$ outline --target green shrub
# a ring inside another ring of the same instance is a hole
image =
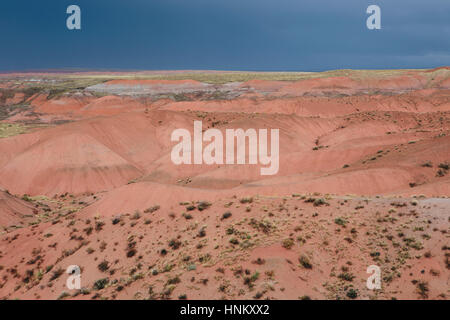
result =
[[[109,279],[107,278],[103,278],[98,280],[94,283],[93,288],[96,290],[100,290],[104,289],[109,282]]]
[[[302,267],[306,269],[312,269],[312,265],[308,257],[304,255],[301,255],[299,258],[299,262]]]
[[[357,291],[351,288],[351,289],[348,290],[347,294],[346,294],[348,298],[353,299],[357,298],[358,294]]]

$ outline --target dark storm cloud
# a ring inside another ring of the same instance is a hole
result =
[[[417,68],[450,65],[450,0],[391,0],[387,1],[343,0],[227,0],[76,0],[68,1],[54,0],[26,1],[3,1],[0,5],[0,70],[42,69],[49,68],[158,69],[223,69],[246,70],[302,70],[311,71],[342,68]],[[82,11],[82,31],[70,31],[65,28],[66,9],[69,4],[78,4]],[[371,3],[381,6],[382,30],[367,30],[366,25],[366,9]]]

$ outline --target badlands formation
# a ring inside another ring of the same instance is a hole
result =
[[[0,74],[0,299],[21,299],[448,299],[450,294],[450,197],[450,67],[428,70],[333,71],[314,73],[174,72],[31,74]],[[202,121],[203,129],[279,129],[279,171],[273,175],[260,175],[260,164],[173,164],[171,133],[180,127],[192,131],[194,121]],[[381,289],[369,289],[366,284],[371,264],[381,268]],[[67,267],[80,266],[80,289],[67,287]]]

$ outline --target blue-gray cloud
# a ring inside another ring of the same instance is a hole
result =
[[[3,1],[0,5],[0,70],[44,69],[49,68],[158,69],[221,69],[244,70],[299,70],[312,71],[342,68],[418,68],[450,65],[450,2],[446,0],[341,0],[135,0],[51,0],[29,1]],[[82,31],[70,31],[65,28],[66,9],[69,4],[78,4],[82,11]],[[382,29],[370,31],[366,27],[366,9],[371,3],[381,6],[382,20]]]

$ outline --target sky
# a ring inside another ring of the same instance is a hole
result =
[[[0,71],[63,69],[130,70],[167,70],[194,69],[268,71],[319,71],[335,69],[431,68],[450,64],[450,0],[217,0],[3,0],[0,4]],[[81,30],[68,30],[66,26],[67,7],[74,4],[81,8]],[[367,7],[374,4],[381,8],[381,30],[370,30],[366,28]]]

